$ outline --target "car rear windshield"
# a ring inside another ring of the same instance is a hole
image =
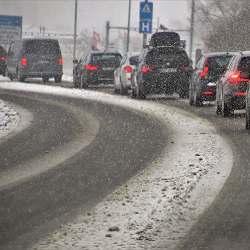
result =
[[[7,54],[6,50],[1,46],[0,47],[0,55],[2,56],[6,56]]]
[[[177,67],[183,65],[189,66],[189,59],[186,52],[184,50],[180,50],[161,48],[163,49],[154,49],[149,52],[146,56],[146,64],[152,65],[159,65],[170,64]]]
[[[225,71],[227,66],[229,63],[232,57],[231,55],[227,55],[225,56],[219,56],[209,57],[208,60],[208,65],[210,73],[212,71]]]
[[[248,57],[243,57],[240,61],[238,68],[241,72],[245,72],[244,73],[245,78],[246,78],[250,79],[250,56]]]
[[[47,55],[49,54],[56,55],[60,54],[60,50],[58,41],[56,40],[32,40],[30,41],[26,41],[24,48],[25,53],[30,54],[37,54],[42,55],[46,54]]]
[[[118,66],[120,63],[121,59],[121,55],[119,54],[110,54],[104,53],[106,54],[96,54],[92,55],[92,60],[91,60],[93,64],[105,65],[112,66]]]

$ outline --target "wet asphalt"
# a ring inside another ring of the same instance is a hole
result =
[[[28,178],[19,183],[0,187],[0,249],[25,249],[47,232],[58,227],[63,223],[74,218],[79,211],[87,211],[118,186],[126,182],[128,178],[136,174],[139,170],[144,168],[160,154],[165,144],[167,139],[163,132],[163,126],[158,122],[128,110],[96,102],[91,102],[84,100],[59,97],[49,95],[1,90],[0,98],[28,109],[34,116],[31,126],[15,136],[0,144],[0,173],[8,168],[16,168],[22,166],[38,157],[43,157],[49,151],[54,150],[77,136],[83,129],[76,114],[63,107],[68,106],[92,114],[98,119],[100,126],[99,132],[93,142],[83,150],[59,165],[39,175]]]
[[[52,228],[57,226],[76,208],[87,209],[97,203],[100,199],[142,168],[159,154],[166,138],[162,138],[161,127],[158,122],[148,120],[124,109],[103,105],[99,103],[94,104],[81,100],[73,100],[66,98],[53,97],[56,101],[79,106],[95,115],[101,123],[101,129],[95,141],[85,150],[63,164],[58,168],[51,170],[47,173],[32,179],[6,192],[0,191],[1,202],[0,223],[0,246],[8,243],[15,242],[16,238],[25,232],[29,233],[35,228],[46,224],[54,218],[56,218],[52,224]],[[215,105],[207,104],[201,107],[190,107],[187,102],[178,98],[163,98],[149,98],[148,102],[154,102],[177,107],[193,113],[211,122],[220,134],[226,139],[233,149],[234,162],[232,171],[223,188],[212,204],[193,227],[180,244],[177,249],[187,250],[207,250],[246,250],[250,249],[250,156],[249,152],[250,146],[250,133],[245,130],[245,124],[244,115],[237,115],[227,118],[218,117],[215,113]],[[26,108],[30,107],[29,103],[36,102],[47,107],[43,110],[60,109],[60,106],[50,105],[51,95],[37,95],[37,98],[29,94],[28,100],[25,96],[18,98],[9,93],[0,96],[1,99],[16,102]],[[71,116],[65,112],[61,112],[60,116],[66,116],[64,140],[43,142],[53,147],[70,137],[72,132],[80,128]],[[105,88],[97,88],[96,90],[112,94],[113,89]],[[39,112],[35,112],[35,125],[42,116]],[[35,129],[43,133],[44,126],[37,124]],[[20,156],[18,160],[22,160],[22,155],[26,151],[20,149]],[[31,109],[32,113],[39,106],[34,104]],[[33,147],[34,152],[41,152],[39,148]],[[65,83],[65,87],[72,87],[71,83]],[[40,232],[34,238],[40,238]],[[31,134],[32,128],[26,132]],[[31,240],[25,241],[28,245]],[[30,203],[35,205],[30,208]],[[52,118],[51,124],[55,122]]]

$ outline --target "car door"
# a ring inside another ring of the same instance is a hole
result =
[[[129,56],[127,55],[125,55],[121,62],[121,63],[118,70],[119,82],[119,84],[123,84],[121,85],[125,86],[126,77],[126,73],[124,71],[124,66],[128,64],[127,63]]]

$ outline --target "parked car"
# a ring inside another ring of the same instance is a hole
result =
[[[87,88],[89,84],[93,84],[97,85],[101,83],[107,83],[114,84],[114,72],[117,67],[119,67],[122,57],[120,53],[116,52],[100,52],[92,51],[78,61],[79,60],[74,61],[73,77],[74,87]]]
[[[33,38],[31,39],[25,39],[18,41],[13,41],[10,45],[8,52],[7,63],[7,72],[8,76],[12,81],[15,77],[19,81],[23,82],[27,78],[42,78],[44,82],[48,82],[50,78],[54,78],[55,82],[59,83],[62,79],[63,71],[63,61],[61,51],[58,40],[54,39],[42,39]]]
[[[216,113],[221,114],[226,117],[232,114],[236,110],[245,109],[246,105],[246,95],[247,87],[249,82],[250,66],[250,51],[248,52],[241,52],[234,55],[230,62],[226,71],[217,84],[216,105]]]
[[[182,97],[188,97],[189,82],[193,71],[191,61],[187,55],[184,49],[177,47],[159,46],[161,47],[151,47],[144,49],[139,59],[138,67],[136,67],[133,79],[131,86],[132,92],[132,97],[136,97],[141,99],[145,98],[149,94],[160,94],[164,93],[170,95],[176,92]]]
[[[234,54],[232,53],[223,52],[221,53],[210,53],[202,56],[197,63],[193,73],[189,88],[189,105],[201,106],[204,101],[215,101],[216,97],[216,83],[221,76],[222,76]]]
[[[6,68],[7,53],[5,49],[1,46],[0,47],[0,75],[1,75],[5,76]]]
[[[131,79],[134,69],[138,63],[139,56],[138,54],[134,55],[136,54],[126,53],[128,54],[125,54],[121,61],[120,65],[114,72],[114,91],[115,93],[119,93],[122,95],[128,94],[128,90],[131,89]]]

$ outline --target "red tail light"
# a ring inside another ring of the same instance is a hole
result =
[[[21,65],[23,66],[27,66],[27,58],[23,57],[21,60]]]
[[[207,75],[209,71],[209,70],[208,66],[204,66],[203,71],[200,72],[199,75],[201,79],[204,79]]]
[[[240,84],[242,82],[249,82],[249,79],[241,78],[241,73],[240,71],[237,71],[229,73],[227,80],[230,84]]]
[[[127,73],[132,73],[133,72],[133,68],[130,66],[128,65],[124,67],[124,72]]]
[[[85,69],[91,71],[96,71],[97,70],[97,66],[89,64],[87,64],[86,66],[85,64]]]
[[[63,65],[64,63],[64,61],[62,57],[60,58],[59,58],[57,62],[59,66],[60,65]]]
[[[6,61],[7,57],[5,56],[0,56],[0,61]]]
[[[145,74],[151,71],[152,71],[152,67],[148,66],[149,65],[144,65],[143,67],[142,65],[141,71],[144,75]]]

